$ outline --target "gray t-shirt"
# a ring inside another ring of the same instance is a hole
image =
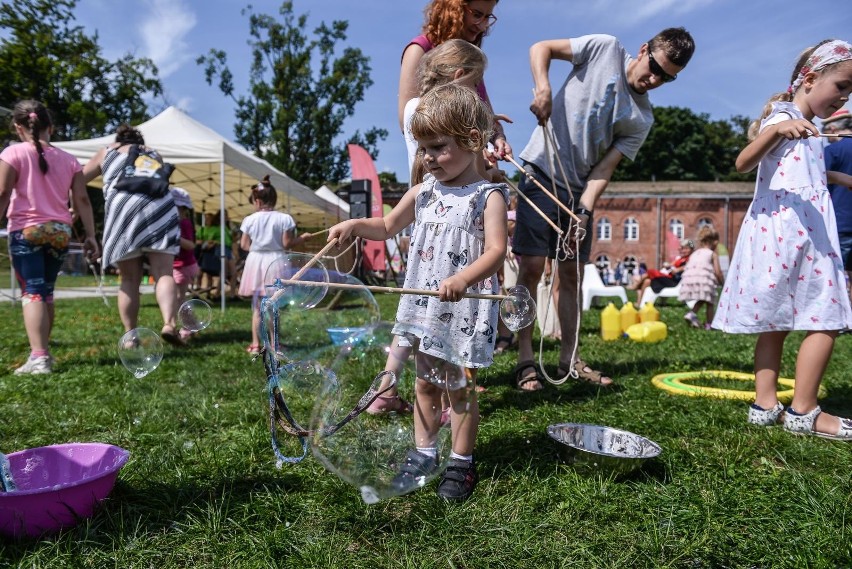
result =
[[[596,34],[571,39],[573,68],[566,81],[554,97],[551,121],[560,159],[565,168],[569,183],[574,191],[582,191],[591,170],[602,158],[607,150],[613,146],[631,160],[635,158],[653,123],[653,112],[648,95],[635,93],[628,83],[627,68],[632,58],[614,36]],[[529,142],[520,155],[522,159],[535,165],[545,172],[551,172],[546,155],[542,126],[537,126]],[[557,184],[562,186],[560,170],[556,165]]]

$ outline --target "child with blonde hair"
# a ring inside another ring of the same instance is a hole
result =
[[[711,226],[707,225],[699,229],[697,237],[699,247],[691,253],[683,271],[680,284],[679,300],[685,302],[694,301],[695,305],[684,317],[695,328],[703,327],[697,315],[702,305],[706,307],[704,328],[709,330],[715,311],[715,304],[717,300],[717,289],[724,279],[716,249],[719,242],[719,233]]]
[[[478,482],[473,452],[480,417],[474,384],[478,369],[491,365],[498,314],[497,301],[465,298],[466,292],[496,293],[498,289],[497,271],[505,258],[507,242],[507,211],[508,193],[505,185],[484,182],[475,164],[487,142],[493,123],[493,114],[473,90],[449,83],[424,94],[411,119],[410,127],[419,144],[418,150],[427,171],[424,181],[409,190],[394,209],[383,218],[352,219],[333,226],[328,239],[357,237],[384,241],[414,222],[404,288],[437,289],[439,297],[403,295],[400,300],[394,332],[414,345],[420,344],[416,359],[418,376],[415,387],[415,449],[410,450],[393,483],[402,491],[416,487],[417,480],[434,472],[437,466],[437,436],[441,423],[441,395],[446,391],[423,377],[429,358],[449,359],[460,353],[462,361],[452,361],[465,367],[468,380],[463,388],[449,391],[453,452],[436,491],[446,500],[467,500]],[[442,342],[429,341],[424,332],[442,337]]]
[[[454,84],[474,89],[481,83],[487,62],[485,55],[477,46],[465,40],[453,39],[445,42],[425,54],[420,61],[418,69],[420,96],[412,99],[406,104],[404,112],[404,134],[409,155],[410,185],[414,186],[422,181],[426,173],[426,167],[421,157],[418,157],[418,145],[410,127],[411,120],[420,102],[422,96],[441,85]],[[392,412],[409,413],[413,410],[413,406],[399,395],[395,387],[390,387],[366,409],[369,414],[380,414]],[[403,353],[395,351],[393,356],[388,359],[386,371],[397,371],[398,362],[406,360]],[[476,161],[484,180],[495,181],[488,171],[487,162],[484,158]],[[446,412],[444,418],[449,416]]]
[[[827,40],[801,54],[786,91],[772,97],[759,122],[756,136],[736,158],[737,172],[747,172],[758,167],[755,195],[741,228],[713,326],[729,333],[759,333],[755,349],[755,401],[747,413],[750,424],[772,425],[782,419],[786,431],[852,441],[852,421],[822,412],[816,396],[839,330],[852,326],[852,311],[845,289],[834,211],[827,187],[827,177],[852,186],[852,177],[836,173],[826,174],[818,128],[812,122],[814,117],[826,118],[846,103],[852,90],[852,44],[838,40]],[[786,412],[776,393],[784,341],[792,329],[807,332],[797,355],[794,397]]]

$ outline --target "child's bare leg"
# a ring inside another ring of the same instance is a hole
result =
[[[391,374],[384,374],[378,388],[380,392],[387,388],[367,409],[367,413],[376,414],[395,412],[409,413],[411,409],[410,404],[400,399],[398,392],[398,384],[388,388],[391,382]],[[399,336],[394,336],[384,369],[393,373],[398,382],[402,373],[404,365],[409,358],[412,349],[409,345],[401,346],[399,342]]]
[[[715,302],[707,302],[706,305],[706,319],[705,324],[712,324],[713,319],[715,315]]]
[[[468,369],[469,384],[464,388],[448,392],[451,408],[452,451],[459,455],[468,456],[473,454],[480,420],[477,395],[475,387],[476,375],[476,369]]]
[[[778,403],[777,394],[777,381],[779,376],[782,351],[785,338],[789,332],[782,331],[778,332],[765,332],[760,334],[756,343],[754,360],[755,364],[755,385],[756,395],[755,404],[764,409],[771,409]]]
[[[414,423],[415,445],[418,449],[434,449],[437,445],[437,435],[440,428],[441,404],[441,389],[426,380],[417,378],[415,385]]]
[[[791,406],[797,413],[802,414],[808,413],[817,406],[817,393],[832,352],[837,331],[810,331],[806,336],[801,345],[797,356],[795,390]],[[839,427],[839,421],[837,417],[826,413],[820,413],[817,417],[813,428],[818,432],[835,434]]]

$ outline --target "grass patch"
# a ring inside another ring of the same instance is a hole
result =
[[[678,307],[662,307],[663,320],[672,324],[664,343],[603,342],[599,337],[600,309],[585,312],[581,330],[584,360],[616,377],[619,388],[605,392],[570,383],[535,393],[520,393],[511,386],[516,352],[503,353],[482,375],[482,420],[476,453],[482,479],[472,499],[462,505],[446,505],[434,494],[434,483],[414,494],[365,507],[357,491],[323,469],[317,459],[277,469],[269,441],[264,372],[260,362],[251,363],[243,348],[249,343],[250,304],[231,305],[189,350],[167,348],[161,367],[143,380],[135,380],[119,363],[115,345],[122,331],[116,310],[95,299],[58,302],[53,350],[57,372],[48,377],[11,375],[28,351],[19,307],[0,303],[0,343],[0,449],[6,451],[71,441],[102,441],[122,446],[133,453],[111,496],[93,518],[52,538],[14,543],[0,541],[0,567],[204,567],[720,567],[847,566],[852,556],[849,520],[852,447],[843,443],[789,435],[779,429],[747,427],[745,402],[671,396],[651,386],[650,377],[663,372],[714,370],[751,371],[754,338],[689,329]],[[559,450],[544,432],[548,424],[570,421],[609,425],[645,435],[663,447],[661,456],[627,477],[582,476],[560,461]],[[826,410],[852,416],[852,337],[841,336],[826,375]],[[144,296],[139,325],[159,330],[159,315],[151,295]],[[792,334],[783,358],[782,375],[792,377],[800,334]],[[554,372],[558,360],[557,345],[545,341],[544,362]],[[378,295],[384,318],[393,318],[396,296]],[[749,384],[734,381],[730,387],[744,389]]]

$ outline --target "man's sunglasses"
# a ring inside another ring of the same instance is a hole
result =
[[[659,78],[662,82],[666,83],[675,81],[678,75],[671,75],[665,72],[664,70],[654,58],[651,51],[650,46],[648,49],[649,65],[649,69],[652,74]]]

